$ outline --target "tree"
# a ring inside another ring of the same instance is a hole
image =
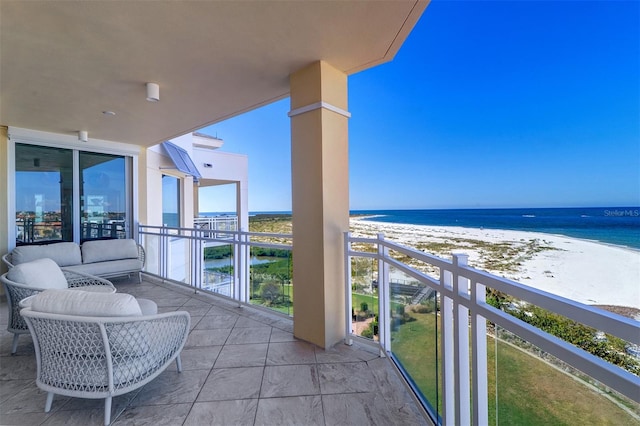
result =
[[[263,284],[262,284],[260,292],[262,298],[266,305],[270,305],[276,302],[281,295],[281,290],[279,285],[275,282],[268,282]]]

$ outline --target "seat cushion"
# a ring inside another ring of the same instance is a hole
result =
[[[84,264],[67,267],[66,269],[76,272],[100,276],[118,275],[120,274],[125,275],[129,273],[137,272],[142,269],[142,262],[137,259],[123,259],[121,260],[117,260]]]
[[[81,248],[82,256],[82,263],[87,264],[91,263],[125,259],[138,259],[138,250],[136,242],[131,239],[113,239],[111,240],[104,240],[88,241],[82,244]]]
[[[142,312],[138,303],[134,297],[128,294],[122,293],[111,293],[91,292],[76,290],[68,290],[50,289],[30,298],[30,307],[34,311],[64,315],[99,317],[141,316]]]
[[[66,289],[68,285],[67,281],[61,269],[52,259],[47,258],[43,258],[19,264],[8,270],[7,276],[8,279],[17,283],[38,289]]]
[[[13,264],[17,265],[39,259],[46,258],[50,258],[61,267],[80,264],[82,260],[80,248],[76,243],[70,242],[57,243],[42,245],[20,246],[13,249],[11,255]]]

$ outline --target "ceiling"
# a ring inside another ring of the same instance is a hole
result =
[[[70,135],[86,129],[92,138],[149,146],[223,120],[289,96],[288,75],[318,60],[323,60],[349,75],[391,60],[427,6],[429,0],[393,1],[116,1],[24,1],[0,0],[0,124]],[[145,82],[160,84],[160,101],[155,103],[146,101]],[[113,111],[116,115],[105,115],[102,111]]]

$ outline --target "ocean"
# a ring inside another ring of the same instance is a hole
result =
[[[548,233],[596,241],[640,250],[640,207],[599,207],[595,208],[527,208],[497,209],[427,209],[405,210],[352,210],[350,214],[371,216],[367,220],[380,222],[424,225],[515,230]],[[276,212],[256,211],[249,215],[268,214],[279,214],[290,215],[292,211],[280,211]],[[216,215],[221,213],[201,213],[202,216]],[[230,211],[225,214],[235,214]]]
[[[457,226],[462,227],[516,230],[547,233],[598,241],[604,243],[618,245],[640,250],[640,207],[623,207],[605,208],[538,208],[516,209],[460,209],[438,210],[355,210],[350,214],[371,216],[368,220],[381,222],[441,226]]]

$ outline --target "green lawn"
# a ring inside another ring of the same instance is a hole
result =
[[[564,373],[559,371],[536,357],[503,342],[499,342],[497,348],[494,338],[488,338],[489,424],[496,424],[496,415],[499,424],[516,425],[640,425],[640,422],[606,398]],[[441,344],[435,314],[412,314],[417,320],[400,326],[397,331],[392,332],[392,346],[393,352],[410,374],[427,399],[435,403],[436,395],[441,395],[441,382],[439,378],[439,345]],[[496,411],[496,370],[498,375],[498,398]],[[496,369],[496,351],[499,364]]]

